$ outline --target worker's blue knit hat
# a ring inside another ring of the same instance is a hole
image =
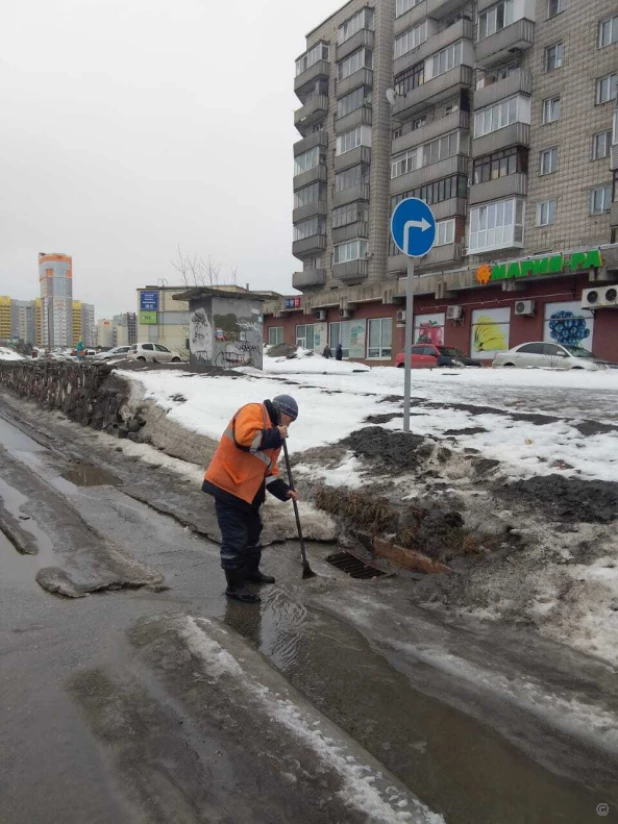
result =
[[[272,402],[274,407],[279,411],[288,416],[294,420],[298,417],[298,405],[294,398],[288,395],[281,395],[274,398]]]

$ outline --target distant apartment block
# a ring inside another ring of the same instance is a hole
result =
[[[42,304],[42,342],[44,346],[55,347],[68,347],[73,346],[73,296],[72,273],[72,260],[70,256],[57,253],[50,254],[39,253],[39,279]]]

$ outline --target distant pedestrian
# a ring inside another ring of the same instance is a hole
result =
[[[330,359],[332,356],[332,351],[330,348],[328,344],[326,344],[323,351],[322,356],[327,359]]]
[[[338,343],[336,348],[336,352],[335,356],[337,361],[341,361],[343,358],[343,353],[342,344]]]
[[[296,493],[278,475],[277,461],[283,442],[288,437],[288,427],[298,416],[297,402],[287,394],[259,403],[249,403],[236,412],[223,435],[206,473],[202,490],[215,498],[216,514],[222,537],[221,546],[221,562],[227,581],[226,596],[247,603],[257,603],[261,599],[247,588],[247,582],[270,584],[275,582],[274,577],[262,573],[259,568],[261,553],[260,537],[262,526],[259,510],[265,499],[265,489],[282,501],[297,499]]]

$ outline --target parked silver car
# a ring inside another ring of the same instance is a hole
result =
[[[613,365],[599,359],[582,347],[541,342],[530,342],[515,347],[507,351],[496,354],[493,361],[493,367],[543,368],[549,369],[596,371],[606,369]]]
[[[170,363],[168,362],[178,363],[183,360],[182,356],[177,352],[157,343],[139,343],[131,346],[131,350],[129,354],[129,358],[141,361],[160,363]]]
[[[97,353],[95,357],[98,360],[106,360],[116,358],[128,357],[131,350],[131,345],[121,345],[113,348],[107,351]]]

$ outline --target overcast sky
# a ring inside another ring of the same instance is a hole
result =
[[[98,317],[136,309],[135,288],[167,278],[171,285],[181,280],[170,263],[180,242],[182,250],[221,261],[223,274],[237,266],[239,283],[290,292],[292,273],[299,263],[291,256],[292,144],[299,137],[293,127],[293,109],[299,105],[293,93],[294,60],[304,49],[304,35],[342,4],[334,0],[264,0],[18,0],[4,3],[0,16],[0,294],[27,300],[38,295],[37,252],[61,252],[73,255],[74,297],[95,304]]]

